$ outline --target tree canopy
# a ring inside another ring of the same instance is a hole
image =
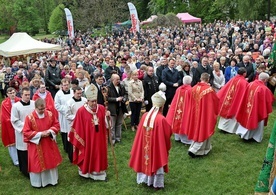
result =
[[[34,34],[40,30],[49,31],[64,30],[65,12],[58,7],[62,4],[71,10],[73,17],[75,29],[86,30],[98,26],[103,26],[124,21],[129,19],[129,12],[127,4],[128,0],[0,0],[0,28],[1,31],[10,31],[15,28],[18,31],[25,31]],[[165,15],[170,12],[176,14],[182,12],[188,12],[194,16],[202,18],[202,22],[212,22],[215,20],[225,20],[230,19],[239,20],[265,20],[270,9],[272,17],[276,15],[276,1],[267,0],[133,0],[132,2],[136,7],[140,21],[144,20],[153,15]]]

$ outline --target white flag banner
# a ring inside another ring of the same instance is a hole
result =
[[[68,34],[70,38],[74,38],[74,33],[73,18],[71,12],[68,8],[65,8],[64,10],[66,15],[67,25],[68,30]]]
[[[141,31],[139,29],[139,21],[137,12],[136,7],[132,4],[134,3],[128,2],[130,3],[127,3],[129,8],[131,21],[132,23],[132,32],[137,32]]]

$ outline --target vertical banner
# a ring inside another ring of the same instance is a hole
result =
[[[74,31],[73,22],[73,18],[71,12],[68,8],[66,8],[64,9],[66,16],[68,30],[68,34],[70,38],[74,38]]]
[[[136,7],[132,4],[134,3],[128,2],[130,3],[127,3],[129,8],[131,21],[132,23],[132,32],[139,32],[139,21],[137,12]]]

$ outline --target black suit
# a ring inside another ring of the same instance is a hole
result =
[[[193,86],[197,84],[199,81],[200,83],[200,78],[202,73],[208,73],[210,76],[209,82],[212,86],[214,77],[212,72],[213,70],[208,64],[205,69],[202,65],[199,65],[195,70],[193,77],[193,79],[191,85]]]
[[[173,84],[177,82],[179,87],[182,83],[180,75],[177,69],[173,68],[171,71],[167,66],[162,72],[162,80],[163,82],[166,86],[166,94],[165,92],[166,98],[166,102],[164,106],[163,114],[165,117],[168,111],[168,107],[170,104],[175,94],[177,87],[174,87]]]
[[[149,102],[148,103],[146,106],[146,111],[148,111],[150,110],[152,106],[152,102],[151,99],[152,95],[158,91],[159,90],[158,87],[159,86],[158,79],[157,77],[153,75],[151,78],[150,76],[146,74],[146,76],[145,76],[143,81],[144,95],[144,100]]]
[[[252,63],[248,63],[246,66],[243,62],[241,62],[237,64],[237,67],[242,68],[240,67],[245,67],[247,72],[246,77],[247,79],[248,77],[248,82],[252,82],[254,79],[255,74],[254,69]]]
[[[119,89],[119,94],[117,91],[115,87],[112,82],[111,82],[109,86],[108,87],[108,110],[110,111],[111,115],[115,116],[119,113],[120,109],[121,109],[123,113],[127,113],[126,104],[125,106],[125,101],[118,102],[117,103],[116,98],[120,97],[124,97],[125,100],[127,99],[127,96],[124,87],[123,88],[120,84]]]

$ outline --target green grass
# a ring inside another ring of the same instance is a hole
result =
[[[29,180],[20,173],[17,167],[13,166],[8,154],[8,150],[0,143],[0,163],[2,167],[0,174],[0,194],[73,194],[149,194],[153,193],[158,194],[175,194],[200,195],[204,194],[209,195],[219,195],[223,194],[236,195],[241,195],[254,194],[254,189],[262,164],[266,151],[269,138],[276,117],[275,104],[274,111],[270,116],[268,125],[265,129],[264,137],[261,143],[243,141],[236,135],[225,134],[217,131],[212,139],[213,150],[205,157],[193,159],[187,155],[187,151],[188,147],[174,141],[172,136],[172,147],[170,152],[169,165],[169,173],[165,175],[165,189],[157,191],[144,185],[136,185],[136,175],[134,171],[128,167],[129,158],[129,154],[135,134],[130,129],[129,121],[127,124],[129,129],[123,131],[123,136],[122,143],[116,145],[115,148],[119,178],[117,182],[115,175],[112,155],[109,147],[108,157],[109,161],[109,167],[107,171],[108,178],[108,182],[93,181],[89,179],[85,179],[78,176],[77,167],[69,163],[68,158],[62,150],[63,161],[59,168],[59,184],[56,186],[50,186],[39,189],[32,188]],[[59,136],[58,140],[60,149],[62,144]]]

